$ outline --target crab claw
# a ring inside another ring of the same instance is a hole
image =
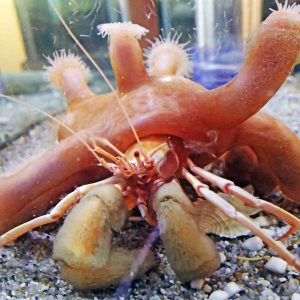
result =
[[[107,260],[106,264],[98,268],[75,268],[66,264],[62,264],[61,269],[62,277],[75,287],[82,290],[89,289],[89,290],[94,289],[105,288],[111,285],[117,285],[121,283],[131,276],[131,270],[137,257],[140,253],[140,249],[129,250],[121,248],[113,247]],[[134,275],[135,279],[142,276],[150,269],[154,266],[155,262],[154,256],[152,252],[148,252],[143,263]]]
[[[112,284],[117,284],[130,275],[131,266],[133,265],[138,253],[139,249],[131,250],[113,247],[111,244],[112,240],[112,230],[117,231],[121,230],[127,215],[127,211],[123,203],[122,193],[118,188],[113,185],[103,185],[93,190],[81,199],[80,203],[75,206],[67,217],[63,225],[59,231],[54,242],[53,257],[62,263],[62,277],[79,289],[93,289],[106,287]],[[135,277],[143,274],[154,265],[154,259],[153,254],[149,252],[145,259],[136,272]]]
[[[212,240],[205,234],[199,230],[191,213],[193,210],[193,206],[190,201],[176,181],[173,181],[162,186],[156,193],[154,197],[154,203],[157,216],[160,235],[167,253],[168,260],[177,277],[183,282],[191,281],[196,278],[202,278],[210,276],[219,267],[220,263],[219,255]]]

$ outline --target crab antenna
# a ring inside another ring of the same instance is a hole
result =
[[[93,135],[92,139],[93,139],[94,146],[96,145],[96,141],[101,143],[108,147],[109,148],[117,153],[120,157],[120,162],[122,162],[123,166],[129,169],[133,173],[135,172],[135,168],[134,167],[128,160],[125,154],[122,152],[116,147],[107,139],[102,137],[94,137]]]
[[[94,148],[93,148],[96,153],[99,153],[111,160],[115,163],[118,161],[118,158],[113,155],[105,150],[98,146],[93,136],[92,135],[91,139]]]
[[[69,27],[66,23],[62,16],[55,5],[52,0],[48,0],[52,8],[68,33],[74,41],[94,66],[99,73],[107,84],[108,86],[111,90],[117,100],[118,104],[127,120],[129,125],[138,144],[140,145],[141,143],[136,131],[120,99],[117,92],[110,82],[106,75],[105,75],[103,71],[88,52],[83,46],[73,33]]]
[[[101,157],[99,157],[92,147],[74,131],[74,130],[58,119],[44,111],[37,107],[31,104],[10,96],[5,95],[0,93],[0,97],[2,97],[6,99],[17,103],[36,111],[40,113],[50,119],[64,128],[75,136],[81,143],[87,147],[87,148],[100,163],[105,167],[101,162],[105,162],[107,165],[107,162]]]
[[[111,150],[115,151],[118,155],[126,160],[127,159],[126,155],[111,143],[108,139],[101,137],[93,137],[94,140],[99,142],[105,145],[111,149]]]

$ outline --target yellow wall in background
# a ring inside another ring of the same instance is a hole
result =
[[[26,59],[26,53],[22,37],[22,35],[15,6],[13,0],[0,0],[0,72],[17,72],[22,70],[22,65]]]

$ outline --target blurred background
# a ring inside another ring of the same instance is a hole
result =
[[[242,63],[247,41],[257,26],[270,12],[269,8],[276,8],[275,0],[107,0],[55,0],[54,2],[72,30],[82,43],[111,78],[111,71],[107,51],[107,40],[98,36],[96,26],[101,23],[132,20],[150,29],[150,33],[146,38],[151,40],[160,34],[165,36],[170,32],[176,31],[182,33],[181,42],[191,41],[189,46],[194,65],[193,79],[211,88],[228,81],[239,69]],[[43,87],[43,79],[40,72],[46,63],[45,57],[60,49],[70,49],[75,53],[82,55],[61,24],[47,0],[0,0],[0,90],[9,93],[34,92]],[[150,46],[146,39],[140,42],[144,48]],[[290,3],[300,3],[300,1],[290,1]],[[206,74],[203,79],[200,74]]]

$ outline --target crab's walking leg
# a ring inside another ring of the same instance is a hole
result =
[[[219,255],[215,248],[213,241],[204,233],[200,231],[192,215],[193,207],[190,200],[185,194],[179,184],[175,180],[160,187],[154,196],[154,208],[157,215],[159,231],[166,251],[169,263],[179,279],[184,282],[192,280],[200,277],[204,278],[209,276],[218,268],[220,263],[219,259]]]
[[[300,268],[300,264],[297,260],[286,248],[281,242],[276,241],[272,238],[266,234],[256,225],[248,218],[241,213],[237,211],[234,207],[221,197],[217,194],[210,190],[209,190],[208,186],[200,182],[195,176],[190,173],[184,168],[182,172],[184,178],[192,185],[199,196],[203,197],[211,203],[218,208],[227,216],[232,219],[233,219],[242,224],[263,240],[267,245],[275,251],[289,264],[295,267],[299,272]]]
[[[283,235],[278,239],[281,240],[287,237],[297,231],[300,226],[300,220],[296,217],[290,213],[283,209],[271,203],[264,200],[258,198],[249,193],[243,189],[235,185],[232,181],[228,180],[216,175],[196,166],[191,160],[188,160],[188,165],[190,169],[194,174],[198,175],[207,180],[218,187],[224,192],[232,195],[241,200],[249,206],[259,208],[269,213],[270,213],[283,220],[291,226],[289,230]]]
[[[99,182],[82,186],[78,188],[74,191],[65,197],[52,209],[50,213],[33,219],[14,228],[4,234],[0,236],[0,248],[12,242],[19,237],[28,232],[38,227],[58,221],[64,214],[68,210],[75,204],[87,193],[98,186],[107,183],[117,183],[117,179],[113,177]]]
[[[106,287],[112,284],[116,285],[121,282],[125,278],[131,275],[130,271],[141,249],[129,250],[112,245],[112,231],[120,231],[127,217],[127,210],[124,204],[121,185],[116,186],[112,184],[106,184],[99,186],[88,193],[81,200],[72,210],[66,218],[63,225],[59,231],[54,242],[53,257],[61,262],[62,276],[75,287],[82,289],[93,289]],[[146,253],[145,258],[139,265],[135,273],[132,277],[136,277],[143,274],[154,265],[154,259],[153,255],[150,251]]]

